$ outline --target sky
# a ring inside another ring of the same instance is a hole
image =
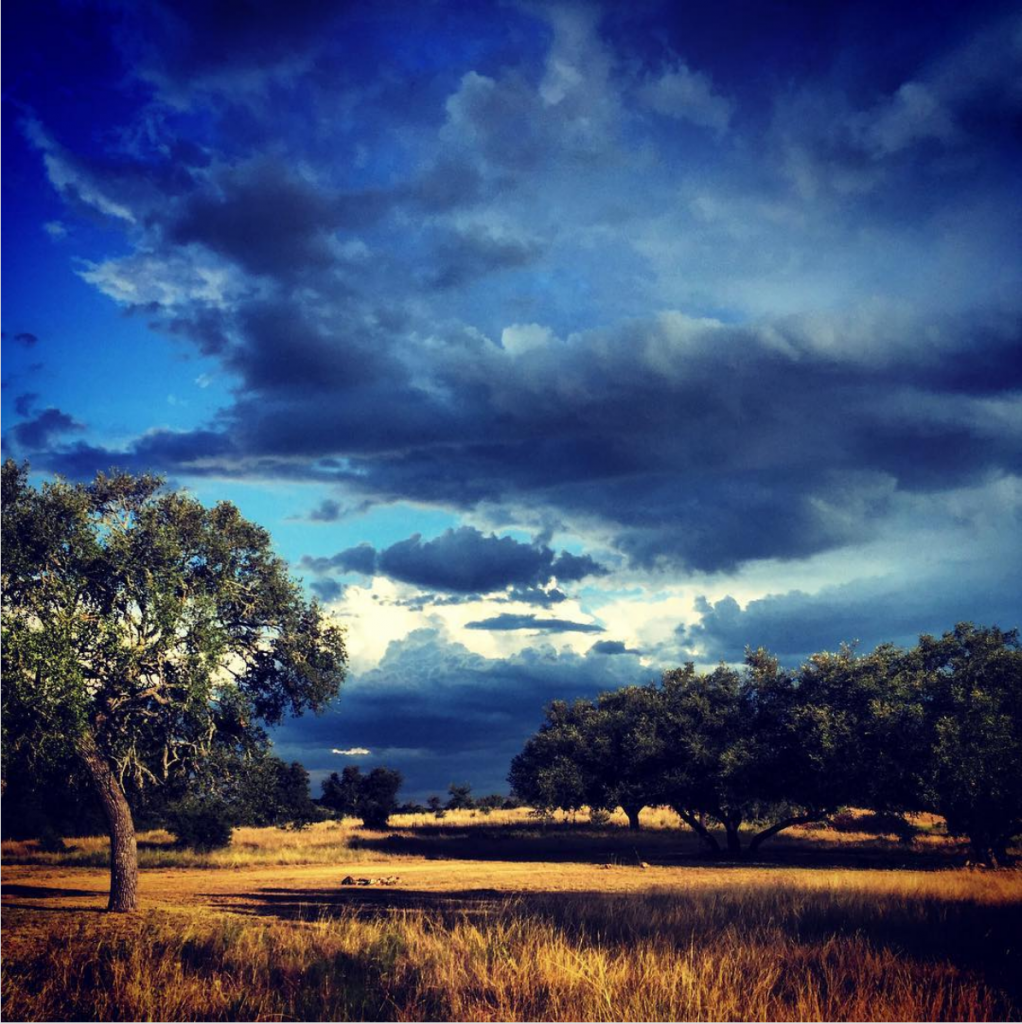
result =
[[[467,781],[477,793],[505,791],[509,761],[540,723],[545,703],[657,679],[667,667],[741,661],[746,645],[769,647],[786,665],[844,642],[906,644],[964,621],[1022,626],[1022,17],[1017,4],[941,2],[593,3],[13,0],[3,7],[3,449],[34,471],[84,480],[109,467],[155,471],[209,503],[228,499],[266,528],[303,583],[348,630],[350,675],[332,708],[276,730],[277,753],[305,764],[315,782],[350,763],[397,766],[413,799]]]

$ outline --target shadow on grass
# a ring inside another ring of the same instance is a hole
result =
[[[669,942],[680,948],[699,947],[732,930],[745,942],[775,948],[790,942],[797,946],[817,947],[837,936],[860,938],[877,950],[889,950],[918,961],[946,961],[986,977],[1009,996],[1014,1005],[1022,1005],[1022,911],[1017,903],[995,904],[910,894],[870,898],[791,884],[754,891],[726,884],[693,890],[611,893],[595,890],[568,893],[545,891],[512,892],[490,889],[443,891],[354,888],[311,889],[267,888],[223,900],[221,908],[238,913],[289,920],[320,921],[349,916],[368,919],[416,914],[450,926],[460,922],[520,924],[531,921],[549,925],[575,938],[619,948],[631,948],[644,941]]]
[[[393,888],[380,889],[358,886],[324,889],[293,889],[278,887],[267,887],[240,896],[219,894],[209,894],[212,906],[232,912],[294,920],[318,920],[328,917],[353,915],[363,918],[384,917],[407,911],[427,913],[447,918],[476,914],[489,915],[510,905],[518,905],[523,897],[505,890],[481,889],[450,891],[413,890]]]
[[[436,859],[520,862],[546,862],[633,865],[643,862],[658,866],[703,863],[718,867],[779,866],[807,868],[868,868],[934,870],[963,866],[967,856],[959,847],[938,851],[882,840],[825,843],[802,835],[782,836],[763,846],[754,856],[733,860],[711,855],[691,832],[670,830],[609,830],[563,823],[533,826],[423,826],[413,829],[353,836],[348,846],[353,850]]]
[[[63,888],[59,888],[11,883],[2,885],[2,893],[9,896],[30,897],[45,899],[98,896],[103,895],[100,891]]]

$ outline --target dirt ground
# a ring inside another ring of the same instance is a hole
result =
[[[786,884],[807,888],[886,890],[912,888],[919,892],[945,893],[952,874],[961,879],[963,873],[858,869],[816,871],[782,866],[638,866],[504,861],[408,859],[348,862],[334,866],[256,867],[233,869],[151,869],[141,872],[141,909],[199,909],[240,914],[312,919],[347,908],[379,912],[421,909],[469,909],[517,897],[563,892],[619,893]],[[5,917],[10,909],[30,912],[16,914],[19,921],[56,913],[101,911],[106,904],[108,873],[101,869],[11,865],[4,868],[0,890]],[[357,879],[398,877],[394,885],[341,885],[348,875]]]

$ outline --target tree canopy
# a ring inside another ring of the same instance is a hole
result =
[[[137,898],[137,865],[133,824],[125,791],[169,783],[220,746],[244,752],[265,745],[263,725],[324,706],[337,693],[346,671],[344,632],[305,598],[281,559],[272,553],[269,534],[225,501],[209,509],[184,492],[167,490],[157,476],[100,475],[89,485],[58,480],[32,488],[26,468],[7,461],[2,468],[4,755],[27,752],[44,761],[74,756],[99,797],[111,831],[111,910],[132,910]]]
[[[401,774],[395,770],[381,766],[375,767],[364,776],[358,766],[350,765],[345,767],[339,776],[335,771],[321,783],[322,791],[321,804],[341,816],[352,816],[361,818],[365,826],[371,828],[386,828],[390,817],[398,808],[396,796],[403,780]]]
[[[670,804],[715,854],[723,851],[713,825],[723,829],[727,853],[741,853],[743,826],[753,825],[750,850],[791,825],[819,820],[848,804],[883,811],[929,810],[944,816],[950,831],[968,836],[976,855],[986,861],[1005,860],[1009,839],[1022,830],[1022,657],[1016,632],[962,624],[939,639],[924,635],[910,652],[886,644],[865,655],[849,647],[814,655],[796,669],[786,670],[764,650],[749,651],[742,669],[724,664],[701,674],[691,664],[666,672],[659,683],[601,694],[595,701],[552,702],[541,727],[512,762],[509,779],[516,794],[541,807],[601,809],[621,805],[635,828],[642,805]]]

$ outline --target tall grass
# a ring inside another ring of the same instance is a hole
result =
[[[929,880],[809,886],[764,874],[754,881],[631,895],[560,894],[510,900],[484,911],[405,911],[363,917],[348,909],[312,921],[191,913],[152,912],[128,921],[95,915],[50,921],[44,938],[8,947],[4,965],[4,1017],[27,1020],[347,1020],[1009,1020],[1020,1014],[1018,879],[968,873],[950,873],[943,888]]]
[[[321,822],[301,832],[275,828],[235,828],[230,846],[202,853],[177,846],[173,836],[164,830],[144,831],[138,835],[140,868],[240,868],[266,866],[290,866],[339,863],[358,859],[359,854],[349,846],[355,831],[355,822]],[[35,840],[2,842],[2,859],[5,864],[28,864],[76,867],[106,867],[109,863],[109,841],[106,836],[67,839],[65,851],[45,852]]]
[[[329,865],[366,859],[387,860],[403,855],[491,857],[500,851],[496,846],[479,847],[480,838],[501,840],[505,851],[512,847],[529,859],[631,860],[702,853],[698,840],[670,808],[647,808],[642,812],[642,832],[629,832],[625,815],[618,809],[600,829],[590,829],[587,811],[569,814],[560,811],[539,818],[527,808],[486,812],[479,810],[449,811],[441,819],[432,814],[392,815],[390,829],[384,833],[365,830],[356,819],[321,822],[299,832],[276,828],[235,828],[231,846],[210,852],[197,852],[176,846],[172,835],[160,829],[138,834],[140,868],[233,868],[316,865]],[[107,837],[69,838],[65,851],[45,852],[35,840],[7,840],[0,845],[3,863],[77,867],[107,867],[110,857]],[[893,839],[817,826],[810,830],[793,830],[774,839],[766,850],[791,848],[864,853],[896,853],[904,859],[905,849]],[[962,844],[932,829],[928,818],[919,815],[915,824],[925,827],[913,847],[915,853],[958,855]]]

